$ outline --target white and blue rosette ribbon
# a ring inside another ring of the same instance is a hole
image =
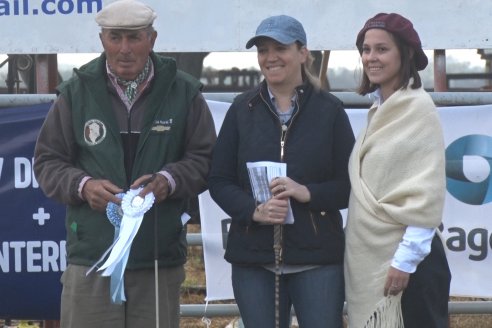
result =
[[[143,198],[138,195],[143,188],[131,189],[124,194],[118,194],[117,197],[122,198],[121,206],[114,203],[109,203],[106,211],[108,219],[115,227],[115,239],[113,243],[98,261],[88,272],[87,275],[102,262],[109,252],[108,257],[101,267],[96,271],[103,271],[102,276],[111,276],[110,290],[112,303],[121,304],[126,300],[124,292],[124,274],[130,251],[133,240],[138,231],[143,219],[144,215],[153,205],[155,198],[153,193],[149,193]]]

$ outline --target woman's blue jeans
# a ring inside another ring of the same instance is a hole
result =
[[[280,328],[290,328],[290,313],[293,305],[300,328],[341,328],[343,324],[344,286],[343,265],[327,265],[300,272],[280,275]],[[234,294],[245,328],[275,328],[275,274],[265,268],[256,266],[244,266],[232,265],[232,282]]]

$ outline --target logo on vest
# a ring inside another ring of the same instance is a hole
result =
[[[97,145],[98,144],[103,141],[106,135],[106,128],[103,122],[99,120],[95,119],[90,119],[92,120],[87,121],[84,126],[84,139],[87,144],[91,146]]]
[[[171,129],[171,127],[173,123],[173,118],[166,120],[155,120],[151,128],[151,130],[152,132],[161,133],[172,130]]]

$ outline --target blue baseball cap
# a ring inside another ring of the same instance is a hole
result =
[[[302,25],[299,21],[292,17],[285,15],[271,16],[263,20],[257,28],[255,36],[250,39],[246,44],[246,49],[250,49],[255,44],[259,38],[266,37],[273,39],[278,42],[285,45],[289,45],[297,41],[298,41],[303,45],[307,45],[306,34]]]

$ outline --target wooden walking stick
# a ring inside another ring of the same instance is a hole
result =
[[[282,247],[281,243],[282,225],[276,224],[274,227],[274,246],[273,244],[275,255],[275,328],[280,328],[279,320],[280,322],[280,293],[279,289],[280,281],[280,271],[281,249]]]

